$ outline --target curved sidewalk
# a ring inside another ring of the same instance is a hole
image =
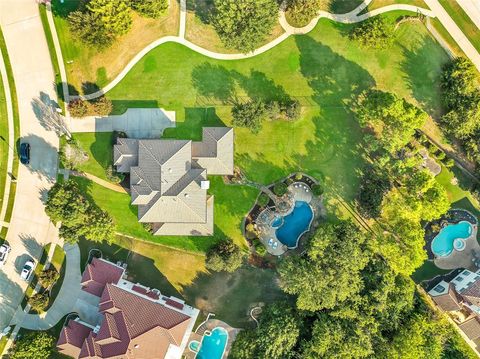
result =
[[[46,312],[39,315],[35,314],[25,314],[20,324],[21,327],[32,330],[47,330],[55,325],[66,315],[73,311],[76,301],[80,294],[81,288],[80,257],[80,250],[77,244],[64,244],[66,265],[64,279],[60,290],[52,306]]]
[[[250,58],[266,52],[273,48],[285,40],[290,36],[296,34],[305,34],[313,30],[320,19],[324,18],[343,23],[353,23],[360,22],[370,17],[378,15],[390,11],[403,10],[421,13],[428,16],[435,16],[431,11],[410,5],[392,5],[377,9],[359,16],[357,14],[365,9],[372,0],[366,0],[356,8],[348,13],[339,15],[333,14],[323,11],[305,27],[301,28],[295,28],[289,25],[285,18],[284,12],[280,11],[280,23],[286,32],[281,35],[277,38],[248,54],[226,54],[214,52],[203,48],[189,41],[182,37],[174,36],[167,36],[159,39],[153,42],[140,51],[112,81],[103,88],[93,93],[81,96],[70,96],[71,99],[80,98],[84,100],[92,100],[105,94],[115,87],[142,58],[150,51],[159,46],[168,42],[174,42],[185,46],[196,52],[213,59],[220,60],[238,60]]]

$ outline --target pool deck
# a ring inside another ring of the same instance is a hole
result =
[[[458,251],[454,249],[451,254],[445,257],[436,256],[434,260],[434,264],[439,268],[448,270],[449,269],[463,268],[470,269],[477,269],[474,263],[476,257],[480,256],[480,246],[477,240],[478,225],[472,225],[473,229],[472,233],[465,241],[465,247],[462,251]]]
[[[212,331],[215,327],[220,327],[224,329],[228,332],[228,340],[224,352],[223,359],[227,358],[231,349],[232,345],[241,329],[235,328],[220,320],[214,319],[210,319],[202,324],[196,329],[196,331],[191,333],[188,343],[194,340],[201,343],[204,335],[206,331]],[[188,344],[182,356],[186,359],[194,359],[197,353],[191,351]]]
[[[308,203],[314,212],[314,217],[309,229],[315,228],[319,216],[324,214],[325,212],[321,199],[313,195],[310,187],[302,182],[295,182],[288,186],[288,193],[293,197],[294,201],[302,201]],[[277,256],[283,255],[289,248],[281,243],[276,236],[276,228],[272,228],[270,224],[265,224],[261,226],[261,233],[259,238],[270,254]],[[266,218],[268,218],[267,222],[271,222],[275,216],[275,212],[270,209],[265,209],[261,214]],[[278,243],[276,249],[268,243],[272,240]],[[303,238],[308,232],[302,235]]]

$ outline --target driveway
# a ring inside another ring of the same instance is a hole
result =
[[[168,111],[158,108],[130,108],[124,114],[107,116],[102,117],[96,116],[89,116],[85,118],[70,118],[69,123],[70,132],[104,132],[121,131],[126,132],[129,137],[134,138],[157,138],[161,136],[165,128],[175,127],[175,111]]]
[[[53,86],[54,76],[45,36],[39,15],[38,4],[33,0],[0,0],[0,23],[6,42],[8,52],[12,65],[19,107],[21,138],[31,144],[31,162],[29,166],[20,165],[14,207],[7,237],[8,242],[12,248],[7,264],[2,269],[0,273],[0,330],[8,325],[21,301],[27,285],[18,275],[27,258],[32,257],[38,260],[42,252],[42,246],[49,242],[57,242],[58,232],[49,219],[44,210],[44,200],[47,192],[56,179],[58,139],[54,132],[47,131],[41,124],[32,107],[33,101],[39,99],[45,103],[49,103],[56,98]]]

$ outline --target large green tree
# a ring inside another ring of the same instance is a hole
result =
[[[242,264],[244,257],[245,257],[240,247],[233,243],[233,241],[229,239],[223,239],[212,247],[208,252],[206,258],[206,267],[211,270],[216,271],[220,271],[233,272],[237,270]]]
[[[383,49],[388,47],[392,44],[394,37],[394,25],[383,18],[378,16],[368,19],[357,24],[350,33],[350,39],[359,42],[362,47],[369,48]]]
[[[261,130],[263,121],[268,118],[268,110],[264,102],[258,100],[252,100],[245,103],[236,103],[232,108],[232,115],[233,119],[232,122],[234,126],[241,127],[245,127],[250,129],[253,133],[257,133]]]
[[[110,32],[105,27],[99,15],[97,14],[86,11],[81,11],[77,10],[69,14],[68,19],[71,33],[83,42],[90,46],[103,49],[113,44],[114,38]],[[78,114],[83,114],[82,116],[86,115],[88,110],[86,106],[79,108],[80,105],[84,105],[83,101],[78,100],[75,104],[79,104],[79,106],[74,106]],[[85,113],[82,112],[83,109]]]
[[[64,182],[57,182],[50,191],[46,205],[46,212],[54,224],[61,223],[60,230],[60,234],[67,242],[75,242],[82,238],[94,241],[104,241],[112,242],[115,235],[115,225],[108,213],[100,209],[83,194],[77,184],[72,180]]]
[[[273,0],[214,0],[215,9],[212,18],[212,23],[226,47],[236,49],[246,53],[251,52],[259,46],[271,32],[278,18],[278,13],[279,9],[277,1]]]
[[[256,331],[248,330],[242,331],[237,337],[234,343],[231,351],[229,357],[235,359],[261,359],[266,358],[277,359],[290,358],[300,334],[300,320],[294,309],[288,303],[276,303],[266,307],[261,316],[258,329]]]
[[[356,112],[360,125],[373,133],[370,143],[372,149],[382,148],[391,153],[395,153],[404,147],[411,139],[416,129],[421,128],[429,116],[422,110],[393,94],[373,89],[365,92],[360,95]]]
[[[370,253],[366,246],[366,235],[350,222],[343,221],[337,224],[325,224],[321,226],[310,240],[303,256],[290,256],[283,260],[278,269],[281,282],[281,288],[287,293],[297,295],[297,307],[304,310],[315,311],[333,308],[349,298],[358,294],[363,289],[363,283],[361,272],[368,262]]]
[[[17,340],[9,354],[9,359],[30,359],[49,358],[54,351],[55,338],[49,334],[45,332],[40,331],[38,332],[32,332],[27,334],[18,340]]]
[[[92,13],[98,16],[106,31],[114,36],[126,34],[131,29],[132,21],[130,11],[131,11],[127,4],[126,0],[89,0],[86,5],[86,9]]]
[[[168,7],[169,0],[130,0],[130,5],[133,9],[137,11],[142,15],[146,17],[154,18],[158,18],[162,16],[165,12]]]
[[[329,0],[286,0],[286,9],[290,17],[295,23],[294,25],[300,25],[302,26],[308,24],[318,13],[321,7],[329,3]]]

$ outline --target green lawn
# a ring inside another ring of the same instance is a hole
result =
[[[88,154],[89,160],[77,167],[81,171],[87,172],[108,181],[105,169],[113,163],[113,132],[102,133],[98,132],[99,133],[81,133],[73,134],[73,138],[78,141],[83,150]]]
[[[0,78],[0,136],[4,138],[4,140],[0,140],[0,204],[1,208],[3,201],[3,197],[7,173],[8,153],[8,143],[7,145],[8,138],[7,105],[5,93],[1,75]]]
[[[477,51],[480,51],[480,31],[461,7],[456,0],[439,0],[440,3],[459,27],[465,35],[470,41]]]

